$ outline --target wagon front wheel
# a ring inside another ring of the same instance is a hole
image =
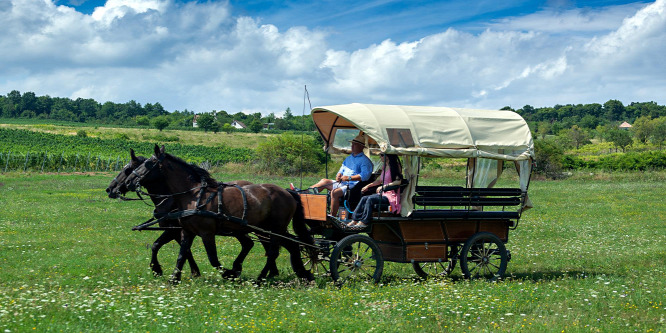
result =
[[[380,280],[383,270],[384,261],[380,249],[372,239],[367,236],[359,234],[355,234],[346,237],[336,244],[330,258],[330,272],[333,280],[340,284],[350,280],[372,278],[376,284]]]
[[[474,235],[465,242],[460,257],[460,265],[464,277],[469,279],[484,278],[493,281],[502,278],[506,270],[508,259],[507,251],[504,244],[496,235],[486,232],[481,232]]]
[[[303,262],[305,269],[310,272],[315,276],[321,276],[329,274],[328,268],[329,264],[328,265],[329,260],[328,255],[321,250],[304,246],[300,247],[301,254],[301,258]]]

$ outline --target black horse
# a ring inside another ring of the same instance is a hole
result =
[[[156,145],[155,154],[132,172],[127,178],[127,185],[130,190],[156,182],[162,182],[166,184],[175,203],[182,212],[194,212],[179,219],[183,232],[180,252],[175,270],[172,276],[172,281],[179,281],[181,272],[187,253],[195,236],[201,236],[211,265],[216,268],[221,267],[217,254],[215,240],[215,234],[234,232],[246,234],[252,232],[270,238],[267,263],[259,276],[259,280],[266,277],[270,267],[275,267],[280,245],[284,246],[290,253],[292,268],[300,278],[313,279],[312,274],[304,268],[296,238],[288,232],[289,224],[293,217],[293,227],[300,242],[312,245],[314,241],[305,224],[303,208],[299,195],[272,184],[258,184],[246,185],[241,188],[218,183],[206,170],[187,163],[181,159],[166,153]]]
[[[181,244],[182,232],[177,220],[173,219],[161,219],[158,225],[162,228],[175,228],[164,230],[151,246],[152,253],[150,266],[155,275],[160,276],[164,273],[158,259],[158,253],[162,246],[172,241],[176,241],[179,245]],[[168,189],[163,181],[157,181],[149,184],[145,187],[155,207],[153,214],[155,218],[160,218],[173,211],[179,209],[174,202],[173,197],[159,195],[164,193],[168,193]],[[121,198],[129,191],[126,180],[129,175],[147,159],[142,156],[136,156],[134,150],[130,149],[130,161],[112,181],[106,190],[110,198]],[[240,276],[242,269],[242,264],[247,255],[255,244],[247,234],[233,234],[241,244],[241,251],[235,260],[231,270],[225,270],[224,277],[231,278]],[[200,271],[190,251],[184,255],[190,267],[192,277],[200,276]],[[277,276],[279,273],[277,267],[269,267],[269,277]],[[228,183],[242,186],[252,184],[249,182],[240,180]],[[268,244],[262,241],[264,248],[268,253]]]

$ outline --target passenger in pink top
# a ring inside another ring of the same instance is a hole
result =
[[[352,215],[352,221],[347,225],[351,227],[364,228],[372,221],[373,206],[380,203],[389,204],[393,213],[399,213],[401,209],[400,198],[400,188],[386,191],[384,189],[390,185],[398,185],[402,182],[401,166],[397,155],[386,155],[382,153],[381,155],[382,171],[377,180],[363,187],[361,191],[365,193],[373,187],[377,187],[376,194],[363,196]]]

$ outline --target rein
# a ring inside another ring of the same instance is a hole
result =
[[[262,228],[249,224],[245,218],[248,206],[246,193],[240,186],[221,183],[217,183],[217,191],[213,194],[202,204],[201,203],[205,189],[209,187],[205,182],[203,184],[187,191],[170,195],[151,195],[156,196],[170,197],[186,193],[199,188],[196,209],[185,210],[168,213],[158,218],[153,217],[145,222],[132,228],[133,231],[152,230],[183,229],[180,227],[149,227],[165,220],[179,219],[195,215],[226,220],[254,230],[254,232],[278,237],[312,248],[319,248],[315,245],[311,244],[299,240],[266,230]],[[236,217],[229,214],[224,207],[222,193],[224,189],[229,186],[236,187],[241,193],[243,200],[243,214],[241,218]],[[216,196],[218,199],[218,212],[214,212],[201,209],[210,203]]]

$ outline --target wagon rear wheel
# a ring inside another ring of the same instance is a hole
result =
[[[372,239],[367,236],[359,234],[354,234],[344,238],[334,247],[330,260],[330,270],[333,280],[340,284],[350,280],[372,278],[376,284],[380,280],[383,270],[384,261],[380,249]]]
[[[449,247],[449,250],[447,256],[447,260],[438,262],[412,262],[412,266],[416,274],[420,277],[424,279],[435,277],[441,277],[448,276],[452,272],[456,265],[457,260],[455,258],[457,255],[458,247],[454,245]]]
[[[493,281],[502,278],[506,270],[508,259],[507,251],[504,244],[496,235],[486,232],[481,232],[474,235],[465,242],[460,257],[460,264],[462,272],[465,278],[484,278]]]

